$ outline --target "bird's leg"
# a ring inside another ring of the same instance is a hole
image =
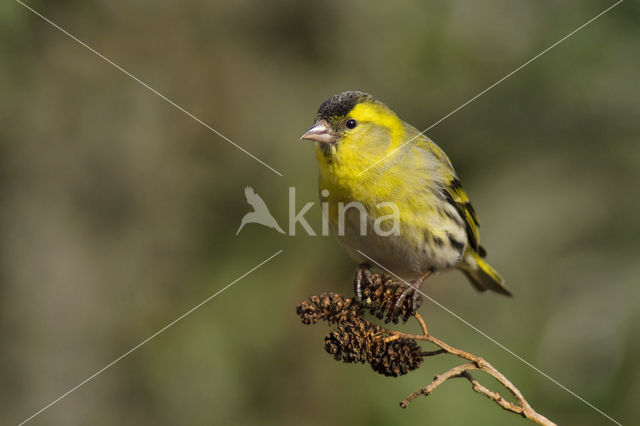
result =
[[[353,286],[354,284],[354,292],[358,301],[362,302],[362,282],[369,282],[371,277],[371,273],[370,266],[366,263],[361,263],[358,268],[354,277]]]
[[[400,295],[395,303],[395,308],[398,309],[401,307],[404,300],[410,293],[412,297],[412,305],[415,310],[417,304],[417,300],[419,296],[419,291],[420,287],[425,280],[434,272],[430,269],[422,275],[415,280],[409,283],[406,289]]]

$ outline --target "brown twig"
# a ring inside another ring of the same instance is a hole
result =
[[[507,378],[483,358],[453,347],[438,339],[428,334],[426,326],[421,316],[415,312],[415,317],[420,324],[424,334],[420,335],[409,334],[391,330],[385,330],[392,336],[430,342],[441,348],[437,351],[432,351],[431,356],[437,353],[448,353],[472,362],[457,366],[442,374],[436,376],[430,384],[412,393],[400,403],[401,407],[406,408],[416,398],[421,395],[427,396],[443,383],[452,378],[466,378],[471,384],[474,391],[485,396],[495,402],[506,410],[522,416],[538,424],[548,426],[556,424],[537,412],[530,405],[516,386],[511,383]],[[470,374],[470,370],[482,370],[497,379],[513,396],[517,403],[513,403],[505,399],[498,393],[490,390],[481,384]]]
[[[323,293],[311,297],[297,305],[297,312],[304,324],[313,324],[323,320],[335,328],[325,336],[325,350],[337,360],[349,363],[368,363],[376,373],[394,377],[404,375],[419,368],[426,357],[448,354],[464,359],[464,363],[436,376],[430,384],[412,393],[399,404],[405,409],[413,400],[422,395],[427,396],[449,379],[458,378],[466,379],[471,385],[473,390],[494,402],[504,410],[519,415],[540,425],[550,426],[556,424],[534,410],[521,393],[504,375],[483,358],[453,347],[430,334],[424,320],[416,311],[421,298],[406,297],[404,285],[385,275],[371,274],[364,278],[356,276],[356,282],[361,288],[361,300],[334,293]],[[388,323],[405,322],[413,317],[420,324],[422,334],[410,334],[385,328],[370,321],[364,317],[367,312]],[[485,387],[470,373],[475,370],[483,371],[496,379],[512,395],[514,402],[507,400],[499,393]],[[424,352],[418,341],[433,343],[438,349]]]
[[[439,355],[445,353],[447,353],[446,350],[442,349],[437,349],[439,350],[429,351],[424,351],[419,354],[424,357],[429,356],[434,356]]]

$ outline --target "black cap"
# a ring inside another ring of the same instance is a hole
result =
[[[318,110],[318,118],[329,120],[329,119],[337,117],[344,117],[358,104],[365,101],[375,101],[375,99],[370,95],[364,92],[356,91],[347,91],[334,95],[322,103]]]

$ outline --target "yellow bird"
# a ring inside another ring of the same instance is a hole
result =
[[[314,126],[300,138],[313,141],[319,166],[319,188],[322,200],[328,204],[328,219],[332,230],[343,247],[360,265],[354,283],[356,294],[361,298],[361,280],[369,271],[370,259],[403,278],[412,280],[412,286],[418,288],[429,275],[435,272],[460,269],[478,291],[489,290],[511,296],[502,277],[483,259],[487,253],[479,243],[478,219],[449,159],[439,147],[415,128],[401,120],[390,108],[367,93],[355,91],[347,91],[330,97],[319,108]],[[411,293],[415,304],[417,293],[409,286],[397,304]]]

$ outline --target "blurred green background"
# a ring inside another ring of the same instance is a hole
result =
[[[378,376],[366,366],[339,364],[323,351],[324,325],[304,327],[294,313],[296,304],[307,296],[327,290],[350,292],[354,266],[332,237],[289,236],[252,224],[234,236],[247,207],[243,188],[252,184],[284,227],[288,219],[287,187],[296,186],[298,205],[317,200],[316,165],[311,146],[297,139],[311,124],[318,105],[331,94],[348,89],[366,90],[390,105],[403,119],[423,129],[613,3],[602,1],[372,1],[118,1],[32,1],[28,4],[281,172],[277,176],[15,2],[0,4],[0,398],[0,424],[18,423],[281,248],[285,252],[31,421],[32,425],[182,425],[307,425],[528,424],[471,391],[467,383],[453,381],[402,411],[397,402],[455,363],[455,359],[428,359],[417,372],[395,379]],[[636,421],[640,376],[636,363],[640,355],[639,216],[640,7],[628,0],[428,133],[451,157],[482,221],[481,235],[491,262],[505,277],[516,298],[476,293],[456,271],[430,280],[426,291],[439,301],[622,423]],[[486,358],[512,380],[539,412],[561,424],[604,425],[610,421],[430,302],[421,309],[434,335]],[[317,203],[306,217],[320,231],[320,210]]]

